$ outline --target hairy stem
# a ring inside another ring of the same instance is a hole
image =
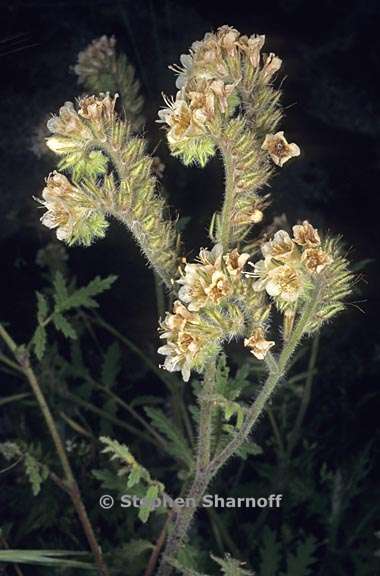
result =
[[[0,323],[0,336],[6,344],[15,357],[32,389],[43,416],[54,445],[64,473],[66,490],[69,494],[76,511],[78,515],[97,566],[100,576],[109,576],[108,570],[103,558],[102,552],[96,538],[95,533],[82,500],[81,494],[65,450],[64,445],[54,421],[53,417],[37,378],[30,364],[28,355],[24,349],[18,347],[16,343]]]
[[[165,267],[160,260],[161,252],[152,247],[149,236],[147,232],[139,219],[134,216],[133,211],[130,206],[126,209],[121,210],[117,205],[113,206],[104,206],[106,212],[127,226],[132,235],[148,260],[159,279],[164,283],[167,288],[172,289],[172,277],[175,272],[175,266]],[[116,150],[107,142],[101,142],[97,138],[87,144],[86,151],[97,150],[101,150],[111,162],[116,173],[119,184],[128,182],[129,178],[127,165],[123,161],[121,151]],[[160,220],[161,215],[157,214],[153,214],[153,219]],[[168,249],[168,246],[163,246],[162,249]],[[171,250],[175,250],[175,246],[171,246]],[[151,209],[153,205],[151,202]],[[133,203],[132,197],[131,202]]]
[[[204,374],[204,384],[201,392],[199,396],[200,412],[197,454],[195,477],[186,497],[194,501],[195,506],[189,506],[182,509],[174,516],[175,520],[169,528],[169,537],[159,571],[159,576],[165,576],[171,572],[172,568],[166,563],[166,559],[174,556],[187,532],[195,511],[198,506],[208,484],[207,474],[206,471],[210,461],[210,456],[212,429],[212,425],[213,405],[210,399],[215,385],[216,363],[216,357],[211,358],[206,366]]]
[[[214,356],[209,362],[205,369],[204,384],[199,400],[200,404],[200,416],[198,442],[196,474],[202,474],[206,469],[210,461],[210,456],[212,429],[213,402],[209,399],[213,392],[215,384],[216,363],[216,359]]]
[[[233,159],[227,144],[224,142],[220,142],[219,147],[222,153],[225,172],[225,192],[223,205],[221,213],[221,221],[220,226],[219,239],[225,251],[227,251],[231,242],[231,219],[234,201],[234,178]]]
[[[197,508],[209,484],[223,465],[234,455],[248,437],[279,382],[285,373],[288,362],[304,333],[309,320],[313,315],[318,304],[319,290],[316,289],[314,296],[306,303],[298,321],[289,339],[285,344],[277,363],[271,355],[268,363],[269,373],[263,386],[256,399],[248,410],[245,420],[242,426],[235,434],[233,438],[209,463],[206,469],[200,470],[198,457],[197,462],[197,469],[194,480],[187,497],[194,500],[195,506],[182,507],[177,513],[176,521],[169,537],[158,574],[158,576],[170,576],[172,568],[168,560],[175,558],[185,538]],[[202,448],[202,452],[210,453],[206,449]],[[200,425],[203,420],[201,415]]]
[[[139,245],[149,262],[152,266],[157,275],[170,291],[172,288],[172,275],[156,260],[156,251],[152,249],[144,229],[139,220],[133,217],[133,213],[130,211],[113,210],[110,214],[127,226],[137,243]]]

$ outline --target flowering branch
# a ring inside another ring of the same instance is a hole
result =
[[[89,245],[95,238],[104,236],[109,215],[115,217],[127,226],[155,271],[169,288],[179,285],[173,307],[160,322],[162,345],[157,351],[165,357],[162,368],[170,372],[180,372],[186,383],[194,371],[203,375],[203,385],[198,397],[200,409],[197,450],[194,476],[188,495],[198,506],[207,487],[222,466],[242,447],[286,371],[291,357],[303,337],[317,332],[323,324],[344,308],[344,300],[351,291],[352,275],[336,240],[322,237],[307,220],[293,226],[292,234],[282,229],[260,246],[263,258],[251,263],[249,251],[241,252],[254,225],[262,221],[268,198],[263,192],[275,167],[283,167],[288,160],[301,154],[297,144],[288,142],[283,131],[277,131],[282,115],[279,90],[272,85],[282,61],[272,53],[262,53],[265,36],[243,36],[233,28],[224,26],[193,44],[188,54],[180,56],[181,65],[171,67],[178,74],[176,98],[164,97],[166,107],[159,112],[159,122],[165,125],[170,152],[186,165],[197,164],[203,167],[218,150],[223,159],[225,171],[225,191],[222,209],[212,217],[210,232],[213,248],[200,250],[198,258],[191,263],[182,258],[183,265],[179,270],[180,242],[173,221],[166,219],[166,202],[156,193],[151,158],[145,154],[144,141],[134,135],[135,126],[121,120],[115,112],[116,95],[112,98],[107,94],[79,99],[77,107],[67,102],[48,124],[53,135],[47,143],[62,159],[59,168],[70,171],[72,182],[61,173],[49,175],[41,203],[48,209],[41,219],[46,226],[57,229],[58,238],[67,242]],[[216,361],[224,343],[239,339],[255,358],[266,363],[268,376],[254,402],[247,408],[218,392]],[[84,82],[98,81],[99,71],[111,67],[110,76],[116,71],[114,41],[102,38],[81,54],[76,71]],[[169,576],[173,570],[169,562],[175,558],[186,536],[196,508],[183,507],[168,520],[168,539],[159,570],[159,576]],[[213,417],[217,408],[224,407],[225,422],[237,414],[235,426],[227,425],[221,449],[211,447]],[[282,317],[283,330],[280,337],[268,338],[272,308]],[[163,541],[161,537],[148,570],[152,570]],[[270,350],[282,341],[281,352],[274,356]]]
[[[187,497],[195,499],[196,507],[188,507],[179,512],[166,546],[158,576],[170,576],[173,567],[167,561],[175,557],[189,528],[197,507],[209,484],[218,471],[237,451],[248,437],[279,382],[286,372],[287,363],[306,331],[310,321],[314,316],[319,303],[319,287],[317,287],[311,300],[305,306],[291,337],[284,347],[277,363],[273,363],[272,368],[265,383],[256,399],[248,410],[242,427],[236,432],[234,437],[221,452],[215,455],[205,468],[200,467],[198,461],[197,472]]]
[[[173,222],[166,218],[167,209],[164,200],[156,192],[156,179],[152,173],[152,158],[145,154],[145,140],[132,135],[130,123],[119,119],[115,111],[116,96],[103,95],[98,98],[92,96],[79,99],[77,111],[72,103],[67,103],[61,108],[58,116],[51,119],[47,125],[54,135],[48,139],[47,146],[62,157],[59,167],[71,171],[73,178],[72,183],[65,175],[55,172],[50,175],[40,201],[48,210],[42,217],[42,223],[51,228],[57,228],[57,237],[70,244],[79,243],[89,245],[98,237],[104,237],[108,224],[105,217],[112,215],[127,226],[149,262],[169,289],[171,285],[171,278],[177,274],[177,261],[180,242]]]

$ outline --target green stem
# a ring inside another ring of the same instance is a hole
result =
[[[233,160],[227,144],[223,142],[219,142],[219,148],[222,154],[225,172],[225,193],[223,205],[221,213],[221,218],[219,234],[219,240],[223,246],[225,252],[227,251],[231,242],[231,217],[233,208],[235,187],[234,182],[234,173]]]
[[[196,468],[194,479],[188,493],[187,497],[195,501],[196,507],[186,507],[180,510],[174,518],[169,529],[169,536],[162,561],[158,572],[158,576],[165,576],[172,571],[171,566],[166,562],[166,558],[170,557],[174,557],[186,534],[196,509],[200,502],[208,483],[206,471],[210,461],[210,454],[212,430],[212,423],[213,407],[211,398],[215,385],[216,363],[216,357],[212,357],[208,362],[205,368],[204,377],[204,385],[199,397],[200,409],[200,413]]]
[[[107,205],[103,207],[105,212],[125,224],[140,247],[154,270],[169,290],[173,289],[172,274],[159,263],[157,256],[157,251],[153,250],[147,237],[146,231],[139,220],[133,216],[133,211],[130,207],[123,210],[119,209],[117,205],[111,206]],[[86,152],[88,153],[92,150],[101,150],[109,159],[112,163],[120,183],[128,181],[128,175],[126,171],[126,167],[122,160],[120,152],[113,149],[109,143],[101,141],[94,134],[94,139],[87,143]]]
[[[169,290],[173,288],[171,275],[157,262],[155,251],[151,249],[150,243],[147,240],[145,231],[140,222],[134,218],[132,213],[129,211],[122,211],[114,209],[110,214],[127,226],[148,260],[157,274]]]
[[[271,355],[269,362],[269,375],[256,399],[248,410],[242,427],[238,430],[233,438],[209,463],[206,469],[200,470],[197,465],[197,472],[187,497],[194,499],[196,506],[182,508],[178,511],[176,521],[169,537],[159,571],[157,576],[171,576],[172,568],[168,562],[168,558],[175,558],[185,538],[197,508],[210,482],[221,468],[236,452],[248,437],[253,427],[262,413],[268,401],[285,372],[289,360],[302,337],[309,321],[315,312],[318,303],[319,291],[317,287],[313,296],[310,301],[306,303],[297,324],[285,345],[277,363]]]
[[[210,479],[213,478],[218,471],[236,451],[247,438],[262,412],[278,383],[284,375],[286,371],[288,361],[294,352],[304,333],[309,320],[315,312],[318,303],[319,295],[319,290],[317,287],[313,296],[309,302],[305,304],[303,311],[293,331],[285,345],[280,355],[277,365],[269,373],[268,377],[255,401],[247,412],[247,414],[244,424],[227,446],[214,458],[209,467]]]
[[[56,426],[51,412],[36,376],[30,364],[28,355],[24,349],[18,347],[16,343],[0,323],[0,336],[14,355],[18,363],[31,387],[43,416],[54,445],[64,473],[67,490],[81,522],[84,531],[89,545],[94,555],[99,574],[103,576],[110,576],[105,563],[91,523],[83,503],[79,488],[66,453],[63,442]]]
[[[205,368],[204,383],[199,399],[200,405],[200,415],[199,430],[197,455],[196,474],[202,474],[206,469],[209,463],[210,459],[212,428],[213,402],[210,399],[214,390],[215,385],[216,363],[216,358],[212,357]]]

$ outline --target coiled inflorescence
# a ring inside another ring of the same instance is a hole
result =
[[[168,285],[177,271],[179,240],[174,224],[168,217],[164,199],[156,193],[156,180],[152,170],[153,159],[145,153],[145,141],[133,134],[133,130],[129,123],[119,118],[115,110],[116,95],[102,94],[78,99],[76,107],[72,102],[66,102],[57,115],[49,119],[48,126],[53,135],[47,140],[48,147],[61,157],[59,168],[71,173],[71,179],[57,172],[49,176],[41,203],[49,210],[41,219],[44,224],[57,230],[57,237],[72,245],[76,243],[88,245],[97,238],[103,236],[107,227],[106,216],[111,215],[125,223],[135,237],[147,258]]]

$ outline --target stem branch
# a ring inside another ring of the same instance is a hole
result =
[[[34,371],[30,364],[29,357],[25,349],[19,348],[16,343],[0,323],[0,336],[14,355],[18,363],[31,387],[41,411],[53,442],[64,473],[67,490],[78,515],[97,566],[100,576],[110,576],[103,558],[102,552],[96,538],[95,533],[82,500],[79,488],[66,453],[63,442],[56,426],[51,412]]]
[[[195,513],[208,486],[219,470],[236,452],[248,437],[253,427],[262,413],[268,401],[285,372],[288,362],[305,331],[309,320],[314,313],[318,303],[319,291],[317,287],[313,296],[305,305],[297,323],[283,349],[277,362],[271,355],[268,364],[269,374],[263,386],[256,399],[248,410],[243,424],[232,439],[208,464],[206,468],[201,467],[209,457],[208,434],[205,435],[206,445],[199,449],[197,461],[197,468],[195,476],[187,497],[193,499],[195,506],[182,507],[178,512],[167,543],[161,563],[158,576],[171,576],[172,568],[168,561],[171,558],[175,558],[185,538]],[[207,405],[201,405],[200,430],[205,428],[206,416],[208,412]],[[208,378],[216,379],[209,366],[204,381],[205,387],[212,389]],[[207,394],[203,395],[207,400]],[[203,438],[199,438],[202,443]]]

